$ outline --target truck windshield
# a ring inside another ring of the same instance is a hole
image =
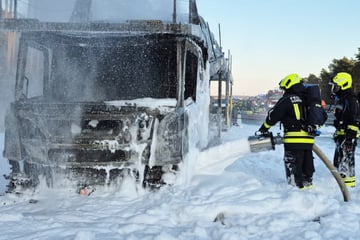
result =
[[[159,44],[157,39],[145,39],[142,37],[139,39],[126,39],[117,40],[92,42],[72,44],[58,43],[52,50],[51,76],[49,86],[49,91],[46,95],[56,101],[100,101],[113,100],[132,99],[148,97],[153,98],[176,98],[177,94],[176,71],[176,45],[174,41],[164,41]]]

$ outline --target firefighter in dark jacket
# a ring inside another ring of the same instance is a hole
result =
[[[331,95],[335,100],[337,108],[336,106],[334,113],[335,115],[334,126],[336,130],[334,134],[334,139],[336,146],[334,156],[334,166],[336,167],[343,179],[345,184],[350,187],[355,187],[355,158],[354,158],[358,135],[359,126],[357,117],[359,112],[359,105],[357,99],[357,97],[353,91],[352,86],[352,79],[351,75],[345,72],[339,72],[332,80],[330,83],[332,86]]]
[[[266,118],[259,130],[260,133],[266,134],[271,126],[280,121],[284,128],[284,136],[283,140],[284,146],[284,158],[286,177],[289,184],[299,187],[300,189],[312,187],[312,179],[314,171],[314,160],[312,152],[312,147],[314,143],[314,135],[310,134],[304,122],[305,94],[305,86],[304,86],[301,78],[296,74],[290,74],[279,82],[279,86],[284,92],[283,96],[279,100],[274,107],[270,109]]]

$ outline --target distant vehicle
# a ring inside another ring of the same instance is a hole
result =
[[[174,21],[156,20],[135,20],[129,19],[120,23],[99,20],[91,22],[90,16],[97,16],[88,12],[92,9],[91,1],[76,1],[71,18],[73,22],[37,22],[33,20],[24,25],[25,20],[17,24],[13,22],[3,26],[22,31],[19,43],[15,93],[15,100],[11,105],[6,115],[4,157],[8,159],[12,168],[10,179],[9,191],[17,191],[22,188],[36,187],[43,177],[50,187],[58,186],[65,178],[78,189],[88,186],[108,184],[121,180],[124,176],[131,175],[144,186],[160,186],[166,182],[162,178],[164,174],[176,174],[190,148],[204,149],[220,139],[216,133],[221,126],[216,122],[211,122],[210,111],[210,93],[209,80],[212,75],[229,69],[224,64],[224,56],[204,21],[197,13],[195,1],[189,0],[187,22],[179,22],[174,11]],[[99,4],[106,1],[93,1],[99,10]],[[175,1],[170,6],[177,6]],[[128,2],[128,7],[135,7]]]

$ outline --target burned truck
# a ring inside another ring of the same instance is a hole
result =
[[[29,29],[22,29],[19,41],[18,56],[15,90],[15,101],[11,103],[5,118],[5,136],[4,157],[9,160],[11,167],[9,190],[37,186],[42,179],[51,187],[64,183],[64,178],[78,188],[89,186],[109,184],[130,175],[143,186],[160,186],[166,183],[163,178],[164,174],[176,174],[191,148],[203,149],[220,139],[216,133],[221,126],[210,120],[210,77],[225,68],[224,56],[213,39],[206,23],[197,13],[194,1],[189,1],[190,11],[188,23],[166,22],[162,20],[129,20],[120,23],[98,22],[84,23],[76,21],[70,25],[66,23],[47,23],[37,22]]]

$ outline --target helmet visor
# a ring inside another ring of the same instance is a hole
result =
[[[329,85],[331,85],[331,94],[335,94],[336,93],[340,90],[340,86],[339,86],[336,84],[332,82],[330,82]]]

